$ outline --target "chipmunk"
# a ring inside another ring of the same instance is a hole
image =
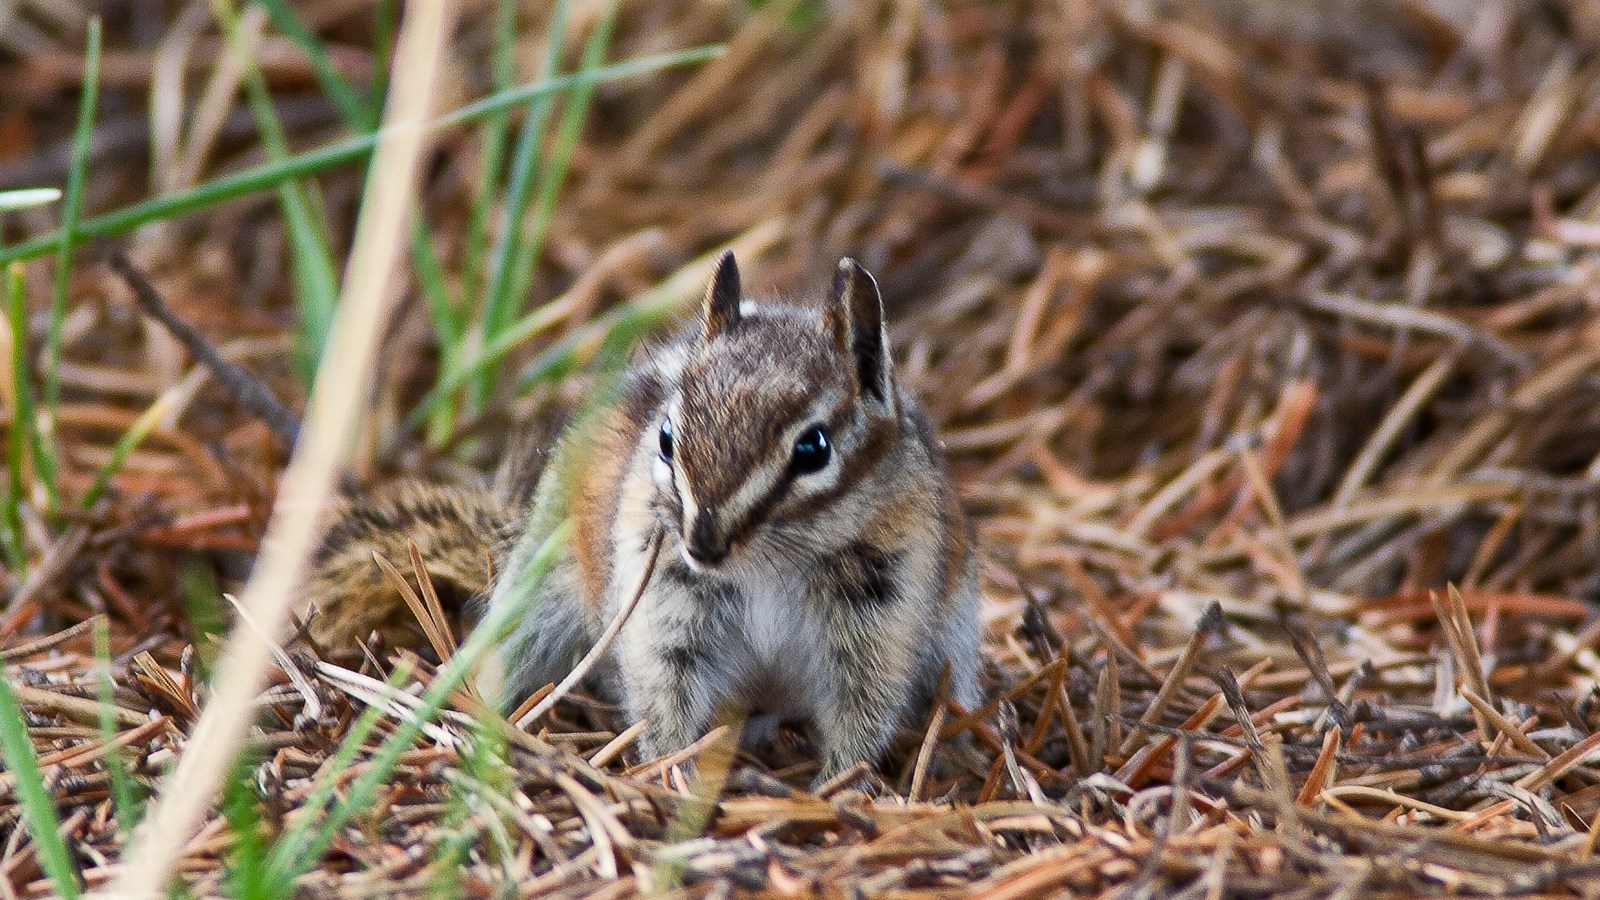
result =
[[[964,518],[928,422],[894,377],[880,294],[872,277],[852,260],[842,260],[827,301],[814,306],[745,302],[735,259],[724,254],[703,299],[700,322],[678,340],[644,357],[618,404],[592,437],[563,448],[587,460],[568,496],[574,537],[552,573],[535,587],[533,610],[500,647],[509,698],[562,677],[628,599],[657,532],[663,541],[657,565],[611,651],[607,679],[632,719],[649,721],[640,749],[648,756],[671,752],[697,739],[725,703],[743,704],[781,717],[812,719],[825,747],[821,778],[880,756],[901,721],[926,709],[947,666],[952,696],[970,709],[977,703],[978,624],[974,559]],[[536,505],[533,521],[510,556],[488,602],[516,603],[520,575],[554,519]]]
[[[486,604],[528,603],[479,685],[510,708],[538,687],[562,679],[638,589],[637,603],[609,650],[596,679],[634,721],[648,721],[638,749],[648,759],[694,742],[728,706],[783,720],[810,719],[825,747],[819,783],[862,761],[877,762],[900,724],[925,714],[947,672],[950,696],[970,709],[978,705],[978,597],[972,541],[937,441],[924,415],[896,381],[880,294],[871,275],[849,258],[842,261],[824,303],[746,302],[732,253],[723,255],[703,298],[699,320],[666,346],[643,352],[616,405],[589,428],[570,429],[544,473],[516,543],[503,556]],[[570,515],[574,530],[551,571],[529,589],[523,577],[549,534]],[[433,508],[490,534],[478,548],[498,545],[503,516],[495,507]],[[364,548],[375,517],[347,512],[329,535]],[[657,540],[654,571],[643,571]]]

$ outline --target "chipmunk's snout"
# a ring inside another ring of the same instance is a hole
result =
[[[728,557],[729,547],[726,537],[721,534],[713,515],[702,510],[696,512],[692,520],[685,529],[683,552],[687,562],[693,567],[714,568]]]

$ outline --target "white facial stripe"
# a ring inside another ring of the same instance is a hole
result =
[[[699,507],[692,494],[685,479],[679,478],[677,481],[680,499],[684,510],[684,522],[686,528],[688,523],[692,523],[698,514]]]
[[[684,512],[684,523],[692,522],[699,510],[698,504],[693,496],[691,488],[677,453],[675,452],[672,460],[668,463],[675,475],[672,480],[676,487]],[[678,441],[677,424],[680,419],[680,405],[681,397],[674,397],[668,404],[664,414],[666,419],[674,424],[674,442]]]

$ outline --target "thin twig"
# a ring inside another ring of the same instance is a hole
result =
[[[653,574],[663,541],[663,532],[657,529],[652,535],[646,555],[646,561],[633,591],[592,647],[566,677],[545,697],[514,722],[515,727],[524,731],[552,708],[586,677],[590,669],[603,657],[639,602]]]
[[[200,332],[178,316],[143,272],[124,255],[119,248],[111,252],[108,261],[132,291],[141,308],[160,323],[203,365],[210,371],[217,382],[243,408],[266,424],[286,447],[293,447],[299,437],[300,421],[257,376],[222,356]]]

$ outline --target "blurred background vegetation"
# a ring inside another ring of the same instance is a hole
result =
[[[1156,690],[1213,602],[1228,617],[1206,659],[1265,674],[1243,688],[1251,709],[1274,709],[1295,787],[1336,777],[1322,766],[1331,693],[1432,723],[1365,737],[1338,766],[1346,788],[1401,785],[1415,801],[1477,817],[1500,795],[1449,770],[1454,788],[1393,772],[1456,751],[1489,771],[1485,746],[1549,760],[1593,738],[1600,541],[1600,14],[1587,0],[1002,0],[626,0],[462,2],[421,203],[351,479],[360,486],[405,473],[469,482],[552,440],[561,422],[701,289],[711,255],[733,245],[753,294],[814,292],[841,254],[860,257],[884,285],[902,374],[936,419],[984,548],[992,683],[1017,704],[1022,763],[986,740],[996,768],[985,778],[937,785],[971,800],[1015,795],[1066,796],[1085,775],[1115,775],[1133,790],[1177,777],[1139,717],[1182,726],[1215,691],[1203,678],[1158,703]],[[0,259],[9,264],[0,397],[7,471],[0,535],[0,633],[15,643],[105,615],[123,734],[154,709],[188,727],[223,613],[216,594],[248,571],[286,450],[138,309],[103,259],[115,246],[146,271],[179,315],[297,408],[323,346],[353,228],[400,4],[394,0],[0,1],[0,192],[54,187],[60,198],[0,214]],[[899,888],[992,879],[991,887],[1195,886],[1199,875],[1155,851],[1045,878],[1032,831],[997,843],[970,834],[922,852],[919,873],[877,857],[787,859],[789,878]],[[1468,820],[1510,841],[1589,840],[1600,796],[1587,769],[1531,782],[1538,802]],[[1456,584],[1508,716],[1545,741],[1530,748],[1453,693],[1464,631],[1442,625],[1427,592]],[[76,824],[76,865],[114,858],[121,839],[97,786],[55,798]],[[464,806],[419,840],[487,871],[502,863]],[[552,728],[592,757],[625,730],[601,706],[564,704]],[[97,665],[87,629],[11,657],[73,679]],[[374,830],[344,840],[318,889],[381,866],[386,840]],[[318,761],[352,726],[351,697],[332,688],[346,713],[317,736],[275,738]],[[910,736],[911,753],[885,773],[890,791],[926,797]],[[178,741],[141,734],[132,777],[158,770]],[[37,706],[33,741],[47,758],[74,745]],[[715,886],[743,872],[739,858],[681,863]],[[1312,895],[1343,884],[1308,862],[1291,876]],[[846,815],[816,827],[854,847],[866,832]],[[632,807],[612,838],[659,839]],[[804,751],[760,769],[804,783]],[[1207,849],[1270,882],[1250,850],[1218,849]],[[1135,818],[1109,799],[1094,827],[1123,828]],[[1488,862],[1460,884],[1509,891]],[[313,774],[278,760],[281,785],[308,789]],[[242,801],[227,808],[237,821],[282,817]],[[586,818],[557,841],[569,850],[593,838]],[[554,872],[543,855],[514,879]],[[1374,819],[1397,808],[1360,795]]]

